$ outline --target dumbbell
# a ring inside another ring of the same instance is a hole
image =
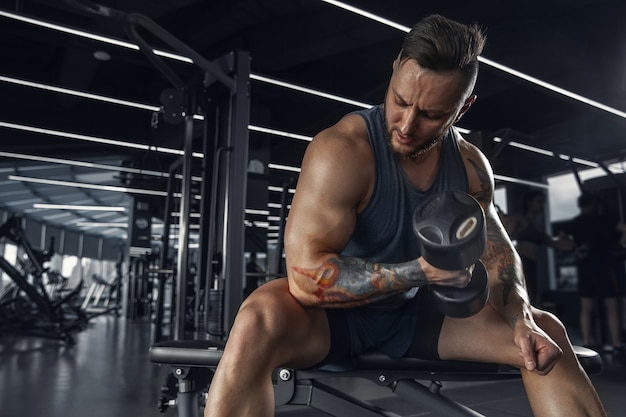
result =
[[[415,209],[413,217],[413,228],[418,240],[418,246],[422,257],[431,265],[444,270],[462,270],[474,265],[471,282],[464,288],[431,284],[430,286],[435,302],[440,311],[447,316],[459,318],[469,317],[482,309],[488,299],[488,284],[487,271],[479,259],[486,245],[486,229],[484,213],[478,201],[468,194],[455,191],[445,191],[435,194],[427,199]]]

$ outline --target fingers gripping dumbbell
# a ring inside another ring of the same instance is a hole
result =
[[[488,296],[487,273],[483,264],[479,261],[486,244],[486,229],[484,213],[479,203],[469,194],[453,191],[445,191],[432,196],[415,209],[413,220],[413,225],[422,257],[433,266],[445,270],[461,270],[474,266],[470,283],[464,288],[450,286],[432,285],[430,287],[437,305],[441,312],[449,316],[459,318],[471,316],[481,310],[485,304]]]

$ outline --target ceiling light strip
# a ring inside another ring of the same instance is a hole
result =
[[[626,112],[614,108],[569,91],[526,74],[481,56],[477,59],[487,65],[488,65],[519,78],[562,95],[599,109],[616,115],[626,119]],[[342,2],[334,0],[322,0],[322,1],[364,17],[395,28],[405,32],[409,32],[410,28],[391,21],[361,9],[354,7]]]
[[[596,168],[600,166],[597,162],[589,161],[584,159],[573,157],[563,154],[556,154],[552,151],[547,150],[533,146],[513,141],[509,141],[507,145],[532,152],[551,157],[558,157],[564,160],[570,160],[579,164]],[[502,142],[502,138],[496,136],[492,140],[499,143]]]
[[[296,167],[278,164],[270,163],[268,165],[269,170],[270,169],[274,169],[286,171],[297,172],[301,172],[301,168],[300,167]]]
[[[327,3],[365,17],[378,22],[405,32],[409,32],[410,28],[382,17],[347,4],[339,1],[331,0],[321,0]]]
[[[340,102],[368,109],[373,107],[373,105],[332,94],[320,91],[286,82],[273,79],[255,74],[250,74],[251,79],[282,87],[329,99]]]
[[[613,114],[626,119],[626,112],[619,110],[583,96],[541,80],[506,66],[480,56],[479,59],[481,62],[534,84],[575,100],[599,109]]]
[[[142,175],[148,175],[169,178],[169,173],[125,167],[121,166],[109,165],[80,161],[70,160],[64,159],[22,154],[0,151],[0,156],[9,158],[20,159],[66,165],[114,171],[117,172],[124,172]]]
[[[160,112],[160,107],[110,97],[59,87],[24,80],[0,75],[0,81],[13,84],[50,91],[99,101],[131,107],[154,112]]]
[[[75,225],[79,227],[94,228],[106,227],[117,228],[128,228],[128,224],[127,223],[115,222],[105,223],[107,222],[79,222]]]
[[[16,20],[48,29],[54,30],[73,35],[105,43],[114,45],[133,50],[139,51],[140,49],[138,45],[133,43],[101,35],[48,22],[39,19],[31,18],[2,10],[0,10],[0,16]],[[193,63],[193,60],[188,57],[169,52],[156,49],[152,49],[153,53],[160,56],[188,63]]]
[[[167,196],[167,192],[163,191],[140,189],[116,186],[99,185],[65,181],[28,177],[13,175],[9,175],[7,179],[12,180],[50,185],[65,186],[70,187],[92,189],[106,191],[121,192],[135,194],[162,196]]]
[[[291,133],[274,129],[271,129],[252,125],[248,125],[248,130],[264,133],[285,137],[307,141],[311,141],[314,137]]]
[[[547,189],[550,187],[546,184],[524,180],[512,177],[494,174],[494,179],[497,180],[513,183],[526,185],[543,188]]]
[[[33,204],[33,208],[40,209],[72,210],[83,211],[96,211],[119,212],[125,212],[127,208],[118,206],[105,206],[83,205],[57,204],[38,203]]]
[[[47,135],[74,139],[83,141],[103,144],[147,151],[152,151],[160,153],[164,153],[178,155],[183,155],[184,151],[169,148],[161,147],[111,139],[72,133],[37,127],[5,122],[0,122],[0,127],[43,134]],[[199,156],[203,154],[194,153],[194,156]]]

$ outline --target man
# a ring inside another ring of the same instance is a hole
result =
[[[618,297],[622,296],[621,280],[623,264],[623,259],[616,260],[616,252],[621,246],[620,241],[622,234],[618,229],[618,219],[601,210],[600,202],[591,194],[584,193],[578,197],[577,202],[580,214],[564,224],[559,236],[572,239],[576,258],[577,272],[577,287],[580,298],[580,322],[583,344],[588,346],[592,344],[592,321],[595,298],[601,299],[603,303],[607,321],[611,345],[608,350],[615,353],[621,353],[623,349],[621,341],[621,327],[619,313]]]
[[[519,260],[493,208],[493,176],[487,160],[480,151],[461,138],[453,126],[477,99],[473,92],[484,38],[477,26],[468,27],[435,15],[416,24],[403,43],[402,49],[392,66],[392,75],[383,105],[347,116],[315,137],[307,149],[289,217],[285,237],[288,278],[271,281],[248,297],[239,311],[211,387],[204,416],[270,416],[274,412],[271,371],[280,365],[296,368],[319,366],[349,369],[354,355],[375,348],[390,355],[506,363],[520,367],[533,412],[538,416],[605,416],[596,392],[578,364],[562,324],[556,318],[529,306]],[[470,282],[470,270],[448,271],[435,268],[420,257],[410,220],[417,202],[440,190],[468,191],[485,209],[489,241],[481,259],[488,269],[491,297],[480,313],[464,320],[442,316],[431,304],[427,284],[463,286]]]

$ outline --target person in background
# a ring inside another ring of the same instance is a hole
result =
[[[563,238],[570,239],[573,243],[576,262],[578,283],[577,288],[580,299],[580,326],[584,345],[593,347],[592,332],[592,327],[595,299],[599,299],[603,304],[607,321],[611,345],[607,349],[616,353],[624,352],[621,340],[621,328],[619,314],[619,297],[623,295],[622,272],[624,261],[616,259],[616,250],[621,244],[623,226],[601,206],[593,195],[584,193],[578,198],[577,203],[580,213],[568,222],[564,224],[560,234]]]
[[[572,249],[571,241],[564,239],[553,239],[545,230],[542,219],[545,209],[546,198],[544,192],[538,189],[534,189],[525,193],[522,202],[522,212],[518,214],[505,216],[504,225],[510,237],[514,241],[516,249],[521,259],[528,294],[532,305],[540,305],[540,298],[538,278],[539,274],[538,263],[543,246],[562,251],[568,251]]]

